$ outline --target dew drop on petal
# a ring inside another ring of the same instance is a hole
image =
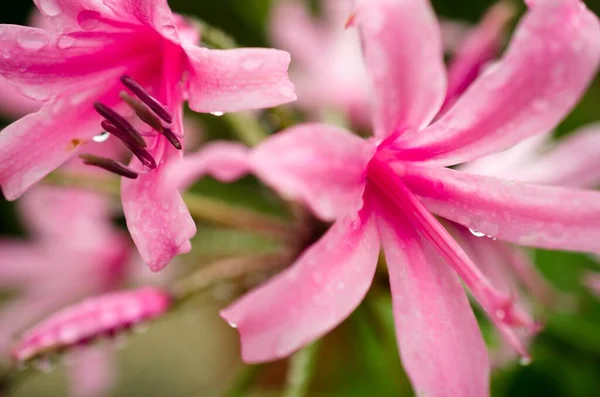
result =
[[[32,99],[40,101],[44,101],[48,99],[49,99],[50,95],[45,88],[41,88],[36,86],[23,86],[21,90],[24,95]]]
[[[219,117],[224,115],[225,114],[224,112],[216,111],[214,112],[209,113],[211,114],[211,115]]]
[[[500,320],[504,320],[506,316],[506,313],[504,309],[497,309],[495,314],[498,319]]]
[[[38,51],[45,47],[48,43],[48,39],[46,35],[42,32],[30,31],[24,31],[17,35],[16,40],[19,45],[24,49],[34,51]]]
[[[244,60],[243,60],[241,64],[241,67],[247,71],[252,71],[257,69],[262,66],[264,63],[263,59],[257,58],[248,58]]]
[[[229,326],[235,329],[238,327],[238,324],[234,322],[229,322],[229,324],[228,322]]]
[[[482,237],[486,236],[486,234],[473,229],[469,229],[469,230],[471,233],[473,235],[477,237]]]
[[[93,137],[92,139],[93,141],[98,143],[102,143],[107,141],[110,135],[108,132],[104,131],[99,134]]]
[[[167,24],[162,26],[162,32],[165,34],[170,36],[175,35],[175,34],[177,30],[175,25],[171,24]]]
[[[58,40],[57,45],[59,49],[66,49],[70,48],[74,46],[76,42],[76,39],[72,36],[68,34],[64,34],[60,36]]]
[[[54,17],[58,16],[61,12],[62,11],[59,4],[58,4],[56,0],[39,0],[38,4],[40,11],[49,17]]]
[[[99,24],[101,16],[100,12],[89,10],[85,10],[80,12],[77,16],[77,20],[80,27],[84,30],[93,30]]]

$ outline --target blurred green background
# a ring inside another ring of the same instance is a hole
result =
[[[273,363],[255,372],[244,367],[239,360],[237,335],[216,314],[227,303],[212,294],[190,303],[174,314],[154,325],[145,334],[129,336],[126,348],[117,351],[119,378],[113,396],[225,396],[231,385],[247,377],[254,379],[253,395],[280,395],[279,389],[285,372],[286,362]],[[589,294],[578,282],[585,269],[600,269],[593,258],[577,254],[537,251],[535,255],[537,265],[554,285],[573,296],[576,304],[566,310],[547,314],[546,327],[532,345],[533,362],[530,366],[511,365],[494,373],[492,388],[494,396],[562,396],[591,397],[600,396],[600,302]],[[372,294],[350,319],[324,339],[317,364],[315,380],[311,387],[311,396],[382,396],[411,395],[410,387],[401,368],[394,341],[389,299],[382,294]],[[272,2],[267,0],[171,0],[170,4],[176,12],[197,16],[231,34],[242,46],[268,46],[266,27]],[[256,203],[247,203],[245,197],[256,196],[257,181],[247,178],[236,184],[224,187],[210,180],[204,181],[198,189],[207,194],[260,208],[267,207],[274,198],[263,188]],[[64,368],[59,367],[50,374],[39,374],[26,381],[17,391],[17,396],[66,396],[66,380]],[[494,0],[433,0],[434,8],[442,17],[475,23]],[[600,119],[600,84],[596,81],[582,102],[557,130],[558,135],[567,133],[578,126]],[[27,0],[4,1],[0,8],[0,22],[22,24],[31,10],[31,2]],[[206,225],[196,240],[211,241],[211,249],[238,247],[239,242],[224,231]],[[25,233],[11,204],[0,200],[0,233],[7,235]],[[231,132],[225,122],[201,116],[208,137],[227,137]],[[600,12],[600,1],[588,1],[589,8]]]

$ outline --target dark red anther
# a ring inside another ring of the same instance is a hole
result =
[[[94,105],[95,110],[102,116],[106,119],[113,125],[131,137],[139,146],[143,147],[147,146],[146,142],[136,129],[123,117],[116,112],[100,102],[96,102]]]
[[[89,154],[83,154],[78,156],[83,160],[84,164],[98,167],[118,175],[131,179],[135,179],[138,177],[138,173],[130,168],[114,160],[106,158],[96,156]]]
[[[173,146],[178,150],[182,150],[183,147],[180,140],[176,137],[172,130],[168,128],[163,128],[162,133]]]
[[[139,84],[131,77],[126,75],[121,76],[121,81],[125,87],[126,87],[145,104],[159,117],[164,121],[170,125],[173,121],[173,117],[169,110],[165,106],[152,96]]]
[[[102,128],[108,132],[121,140],[127,147],[140,161],[143,165],[151,169],[157,168],[156,162],[152,156],[145,148],[138,145],[136,140],[135,142],[130,135],[124,132],[117,127],[106,120],[103,120],[101,123]]]

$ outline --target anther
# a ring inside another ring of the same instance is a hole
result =
[[[122,164],[114,160],[106,158],[96,156],[89,154],[83,154],[78,156],[83,160],[84,164],[98,167],[118,175],[131,179],[135,179],[139,176],[137,172]]]
[[[169,110],[162,104],[158,100],[153,97],[140,85],[131,77],[124,74],[121,78],[121,82],[136,96],[153,111],[156,115],[170,125],[173,121],[173,117]]]
[[[173,146],[178,150],[182,150],[183,147],[180,140],[176,137],[172,130],[168,128],[163,128],[162,133]]]
[[[137,144],[142,147],[147,147],[145,140],[143,138],[127,120],[116,112],[100,102],[96,102],[94,105],[95,110],[102,116],[106,119],[113,125],[136,141]]]
[[[131,107],[135,112],[138,117],[145,123],[160,133],[164,128],[161,122],[152,112],[148,110],[144,104],[124,91],[121,91],[119,95],[121,99]]]
[[[125,133],[115,126],[108,121],[104,119],[101,123],[102,128],[111,134],[115,136],[121,140],[127,147],[140,161],[143,165],[151,169],[157,168],[156,162],[152,156],[145,148],[138,145],[137,142],[132,139],[131,136]]]

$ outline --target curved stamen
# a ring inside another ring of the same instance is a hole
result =
[[[94,105],[95,110],[112,124],[127,134],[136,141],[139,146],[146,147],[147,145],[145,141],[141,135],[137,131],[127,120],[116,112],[100,102],[96,102]]]
[[[121,140],[127,147],[140,161],[143,165],[149,168],[153,169],[157,168],[156,162],[150,153],[142,147],[137,144],[137,141],[132,140],[131,136],[121,130],[117,127],[106,120],[103,120],[101,123],[102,128],[111,134],[115,136]]]
[[[84,164],[98,167],[118,175],[131,179],[135,179],[138,177],[138,173],[130,168],[114,160],[93,155],[89,154],[81,154],[79,157],[83,160]]]
[[[162,129],[162,133],[173,146],[178,150],[182,150],[183,147],[180,140],[179,140],[171,129],[166,127]]]
[[[121,78],[121,82],[136,96],[145,104],[159,117],[167,123],[170,124],[173,122],[173,117],[169,110],[166,107],[153,97],[139,84],[131,77],[124,74]]]
[[[138,117],[145,123],[157,131],[161,132],[164,127],[161,122],[152,112],[148,110],[144,104],[124,91],[121,91],[119,95],[121,99],[131,107],[135,112]]]

